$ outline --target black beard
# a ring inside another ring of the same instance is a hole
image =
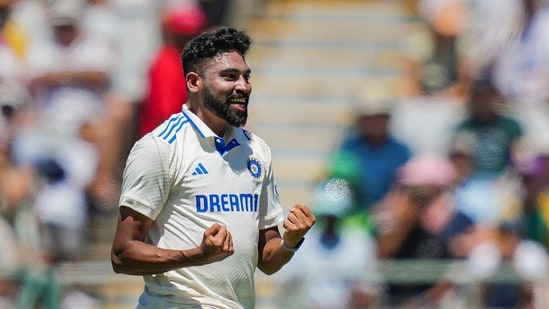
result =
[[[247,110],[243,112],[237,111],[230,109],[230,105],[228,102],[232,97],[228,97],[226,101],[222,101],[215,98],[209,90],[208,88],[205,88],[203,98],[204,102],[204,106],[209,110],[213,112],[218,117],[223,119],[228,122],[231,126],[239,127],[246,124],[248,115]]]

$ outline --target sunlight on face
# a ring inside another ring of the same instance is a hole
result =
[[[225,53],[214,59],[204,70],[204,86],[202,98],[205,107],[217,116],[233,126],[241,126],[246,124],[248,113],[248,104],[251,91],[251,85],[249,82],[250,70],[242,56],[236,52]]]

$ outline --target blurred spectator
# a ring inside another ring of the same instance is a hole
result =
[[[222,26],[226,26],[227,21],[228,13],[231,7],[232,1],[230,0],[197,0],[198,4],[206,15],[207,21],[206,28],[213,28]]]
[[[48,10],[49,28],[54,34],[46,40],[34,41],[26,61],[26,74],[32,94],[33,104],[38,113],[49,113],[49,116],[59,117],[63,114],[69,114],[70,118],[52,119],[59,123],[61,134],[72,136],[79,130],[82,123],[100,117],[103,110],[101,96],[107,87],[109,70],[113,60],[111,51],[102,42],[84,37],[79,26],[82,10],[78,2],[59,1]]]
[[[1,215],[0,218],[0,232],[2,236],[4,249],[0,254],[0,308],[10,308],[14,307],[14,295],[15,285],[11,278],[18,271],[18,258],[17,254],[19,250],[18,242],[10,225]]]
[[[511,160],[514,154],[518,149],[523,133],[522,127],[515,118],[503,113],[503,103],[497,90],[494,86],[493,81],[489,75],[484,75],[474,81],[471,87],[471,93],[468,105],[469,111],[467,117],[457,127],[454,134],[469,135],[472,140],[472,152],[474,168],[473,173],[498,176],[509,170],[511,166]]]
[[[34,42],[26,60],[26,71],[34,103],[40,110],[49,111],[56,108],[72,114],[72,123],[68,123],[62,128],[65,134],[72,135],[78,130],[82,122],[89,121],[95,117],[100,117],[103,110],[102,96],[108,88],[110,70],[114,62],[112,49],[102,40],[86,36],[81,30],[80,21],[83,15],[83,7],[81,1],[73,1],[66,0],[56,2],[49,7],[48,15],[53,37],[46,42]],[[75,100],[62,100],[66,97],[70,97]]]
[[[394,182],[397,169],[407,162],[411,155],[410,150],[407,145],[392,136],[390,130],[391,110],[393,102],[372,85],[371,87],[363,87],[355,98],[358,117],[351,132],[346,137],[338,150],[354,155],[358,160],[361,184],[358,194],[358,202],[363,209],[367,209],[384,197]]]
[[[549,52],[549,42],[547,38],[549,31],[549,4],[544,0],[524,0],[520,1],[522,8],[518,17],[518,35],[512,40],[507,48],[501,50],[494,61],[493,66],[494,79],[495,85],[508,103],[512,112],[524,128],[525,134],[524,142],[529,147],[544,147],[549,141],[549,89],[548,85],[549,75],[549,60],[546,56]]]
[[[549,276],[549,257],[545,248],[539,243],[535,241],[524,239],[516,225],[508,223],[504,223],[494,228],[488,228],[478,225],[453,239],[450,245],[451,251],[457,256],[466,257],[464,270],[471,278],[470,284],[476,283],[479,289],[478,293],[481,297],[481,306],[488,308],[531,308],[537,306],[545,307],[544,303],[535,300],[534,290],[536,285],[546,281]],[[504,263],[508,263],[518,276],[518,281],[506,281],[484,282],[488,279],[491,279]]]
[[[469,73],[468,64],[464,58],[464,47],[462,43],[462,37],[468,16],[467,5],[467,0],[418,0],[415,11],[420,20],[403,41],[403,54],[405,58],[404,69],[404,88],[393,110],[391,128],[394,136],[406,142],[414,154],[427,153],[436,153],[442,155],[446,155],[447,146],[453,127],[461,121],[465,115],[464,101],[467,95],[467,87],[469,83]]]
[[[206,18],[200,7],[191,5],[180,6],[167,8],[162,19],[162,34],[163,42],[153,59],[148,71],[147,90],[139,111],[139,136],[145,135],[173,114],[181,112],[182,107],[187,98],[185,77],[181,71],[182,65],[180,56],[184,46],[190,39],[204,30],[207,22]]]
[[[549,203],[548,194],[549,184],[547,176],[549,175],[549,161],[547,155],[533,153],[531,154],[525,154],[516,158],[516,164],[518,172],[521,178],[521,184],[523,191],[521,203],[522,211],[520,218],[516,219],[522,237],[536,241],[549,250]]]
[[[111,91],[108,99],[110,103],[113,128],[113,132],[119,132],[118,137],[112,144],[119,148],[119,153],[113,158],[119,167],[118,171],[119,175],[131,147],[139,134],[139,126],[138,121],[140,105],[145,101],[148,70],[155,54],[162,42],[161,33],[161,16],[164,8],[169,1],[129,0],[87,0],[91,5],[92,11],[87,14],[88,20],[87,25],[94,29],[94,33],[103,33],[109,38],[113,38],[116,55],[116,61],[113,65],[111,79]],[[100,184],[104,182],[106,192],[108,186],[113,186],[109,181],[97,182],[100,191]],[[109,23],[109,27],[104,26]]]
[[[13,2],[11,13],[13,20],[21,29],[27,39],[27,48],[35,42],[48,39],[51,33],[48,20],[47,19],[47,4],[51,1],[21,0],[11,1]]]
[[[0,149],[0,226],[3,249],[0,253],[0,308],[33,308],[56,309],[60,308],[61,298],[61,286],[44,255],[42,248],[41,237],[38,228],[38,221],[31,209],[31,204],[34,197],[34,188],[36,180],[34,170],[27,167],[17,167],[12,165],[8,153],[5,149]]]
[[[13,82],[5,82],[0,82],[0,152],[4,152],[11,160],[11,148],[16,129],[18,125],[18,118],[20,118],[21,111],[27,107],[28,103],[28,95],[23,85]]]
[[[417,6],[419,16],[424,23],[423,31],[417,30],[407,37],[405,43],[407,76],[405,91],[405,96],[432,96],[463,97],[465,93],[466,77],[465,66],[462,61],[461,50],[459,44],[459,36],[462,34],[466,19],[466,3],[462,0],[420,0]]]
[[[117,183],[116,174],[120,158],[121,136],[117,126],[119,119],[113,115],[111,103],[108,99],[111,69],[115,60],[113,51],[104,40],[86,35],[82,30],[80,23],[83,12],[83,3],[79,1],[56,1],[49,7],[48,16],[53,35],[50,40],[34,42],[26,58],[26,72],[32,97],[32,117],[16,137],[14,153],[17,164],[35,164],[45,159],[52,158],[67,147],[75,147],[84,146],[79,153],[88,153],[79,162],[79,166],[64,167],[69,175],[88,174],[88,170],[95,170],[92,179],[87,179],[88,183],[79,183],[87,190],[94,205],[99,209],[108,209],[116,201]],[[82,132],[88,132],[86,141],[82,142]],[[91,141],[98,155],[88,148]],[[68,163],[76,162],[73,155]]]
[[[514,168],[510,166],[507,172],[494,175],[476,171],[474,152],[477,142],[476,137],[468,132],[462,132],[454,136],[449,148],[449,156],[458,174],[458,180],[454,192],[456,208],[470,217],[475,223],[486,227],[495,228],[504,221],[516,219],[520,213],[520,200],[521,190],[518,178],[515,173]]]
[[[522,0],[468,0],[468,6],[467,17],[464,31],[462,35],[463,50],[470,76],[477,76],[491,67],[498,56],[506,51],[517,38],[521,28],[522,8]]]
[[[490,307],[530,307],[534,306],[533,291],[533,284],[549,279],[549,256],[545,248],[539,243],[535,241],[525,239],[518,228],[512,224],[502,224],[498,230],[496,241],[502,254],[502,261],[509,262],[521,281],[516,283],[506,283],[493,284],[487,288],[485,299],[485,306]]]
[[[3,250],[0,254],[0,308],[34,308],[38,306],[45,309],[58,309],[61,302],[61,285],[43,258],[40,249],[30,247],[17,232],[18,229],[32,230],[35,226],[29,224],[29,213],[25,214],[25,206],[22,205],[28,197],[32,174],[27,171],[3,167],[0,171],[0,195],[3,199],[0,211],[0,230],[2,237]]]
[[[380,259],[449,259],[455,257],[450,250],[449,243],[457,236],[463,233],[475,224],[470,218],[455,208],[452,192],[456,179],[456,172],[452,164],[445,156],[423,154],[414,157],[399,170],[398,178],[389,194],[372,209],[372,214],[376,240],[377,252]],[[450,286],[446,286],[444,282],[438,283],[388,283],[388,306],[409,306],[420,308],[436,306]]]
[[[448,146],[451,140],[452,133],[455,128],[466,116],[466,108],[462,101],[455,98],[430,96],[413,97],[401,98],[395,105],[392,111],[390,129],[393,135],[406,143],[414,154],[429,153],[436,153],[442,155],[446,155]]]
[[[33,198],[29,203],[33,214],[38,220],[37,226],[40,230],[39,239],[46,261],[55,266],[58,262],[79,260],[85,252],[87,241],[87,232],[89,213],[89,204],[86,198],[86,188],[95,177],[97,165],[97,155],[95,147],[81,138],[65,138],[60,142],[51,136],[31,134],[25,137],[26,132],[20,132],[15,142],[16,152],[28,153],[27,147],[37,147],[45,152],[43,157],[30,158],[18,166],[30,166],[36,170],[37,176]],[[24,146],[18,139],[25,140]]]
[[[12,13],[14,1],[12,0],[0,0],[0,84],[7,84],[5,83],[16,84],[22,82],[22,61],[26,53],[28,43],[28,39],[22,28],[12,17]]]
[[[0,0],[0,43],[4,46],[10,49],[17,58],[22,59],[25,55],[28,42],[27,35],[17,21],[13,19],[12,13],[13,7],[16,1],[14,0]]]
[[[4,254],[0,254],[0,294],[4,294],[11,304],[8,308],[31,308],[58,309],[62,307],[64,294],[54,267],[62,261],[79,259],[85,251],[87,219],[87,204],[84,197],[82,186],[88,183],[95,171],[86,169],[93,160],[75,144],[68,143],[60,145],[55,159],[63,162],[62,166],[49,157],[32,165],[24,164],[15,165],[12,159],[12,138],[19,133],[19,127],[28,106],[28,98],[23,90],[12,85],[0,84],[0,99],[3,109],[0,118],[0,181],[0,225],[7,230],[1,233],[6,245]],[[41,146],[31,142],[32,146]]]
[[[116,92],[122,96],[124,101],[135,104],[136,108],[142,101],[146,87],[146,82],[147,70],[150,63],[155,52],[161,44],[160,29],[160,25],[159,21],[164,4],[159,4],[159,1],[139,0],[107,0],[107,2],[99,0],[101,6],[112,9],[117,22],[116,28],[118,29],[116,39],[118,57],[113,69],[113,74],[112,85]]]
[[[451,146],[450,155],[460,175],[460,184],[455,191],[457,208],[470,216],[475,221],[475,227],[453,239],[450,246],[453,253],[459,257],[466,257],[467,271],[476,282],[481,282],[492,277],[504,261],[511,263],[522,282],[489,282],[482,284],[481,292],[483,305],[488,307],[509,308],[519,306],[524,307],[532,305],[532,284],[547,277],[547,254],[541,242],[535,243],[528,239],[542,240],[547,238],[545,226],[536,210],[536,202],[540,187],[538,180],[543,168],[542,162],[529,157],[527,163],[524,157],[513,165],[522,177],[518,180],[513,173],[488,178],[473,173],[474,168],[472,152],[475,139],[469,135],[458,135]],[[527,220],[528,226],[522,224]]]
[[[468,113],[465,119],[456,127],[451,136],[451,141],[449,145],[449,155],[460,174],[460,180],[455,189],[456,208],[465,213],[478,224],[484,227],[495,228],[502,222],[506,220],[512,220],[518,216],[520,202],[519,197],[520,191],[512,160],[517,154],[523,134],[521,125],[511,116],[503,113],[504,103],[493,84],[489,73],[473,81],[468,106]]]
[[[549,14],[545,0],[520,0],[520,19],[518,25],[520,25],[517,37],[511,42],[509,47],[502,50],[495,62],[494,68],[496,85],[498,86],[502,94],[511,100],[526,104],[542,101],[546,101],[549,95],[546,84],[549,68],[549,61],[543,56],[549,49],[549,44],[546,39],[547,34],[549,30]]]
[[[118,41],[120,38],[120,23],[117,17],[113,1],[109,0],[85,0],[85,6],[83,6],[83,12],[82,16],[81,27],[87,34],[95,37],[99,37],[107,41],[108,44],[111,45],[114,50],[118,50]]]
[[[145,73],[141,70],[146,68],[151,60],[152,52],[157,46],[158,34],[152,37],[152,31],[157,31],[156,24],[159,19],[156,15],[158,5],[148,9],[149,4],[135,1],[130,8],[125,7],[120,1],[112,0],[86,0],[86,5],[83,14],[81,26],[86,35],[101,38],[110,46],[114,53],[116,60],[110,74],[110,85],[108,93],[104,98],[108,108],[109,124],[113,127],[108,131],[117,132],[116,136],[109,136],[113,141],[110,148],[116,148],[119,152],[112,156],[113,164],[117,170],[116,174],[120,174],[125,158],[137,136],[137,125],[136,120],[139,106],[142,102],[145,85]],[[129,34],[128,24],[134,27]],[[140,38],[133,37],[139,32]]]
[[[313,211],[317,217],[318,221],[300,250],[294,257],[293,261],[284,268],[275,276],[275,280],[281,280],[282,289],[281,294],[284,298],[280,305],[285,308],[332,309],[367,308],[377,308],[383,295],[381,279],[377,271],[375,247],[371,235],[360,226],[344,224],[346,216],[351,212],[353,205],[352,189],[343,178],[331,178],[318,184],[312,198]]]
[[[53,264],[65,261],[76,261],[82,258],[86,244],[87,218],[87,206],[83,192],[79,188],[70,183],[67,179],[66,173],[60,165],[54,160],[48,159],[38,164],[38,173],[44,180],[44,185],[39,187],[33,205],[33,210],[39,220],[41,229],[41,236],[47,258]]]
[[[354,215],[363,215],[367,216],[367,213],[364,208],[359,202],[361,186],[361,179],[362,175],[360,171],[359,159],[354,153],[346,151],[335,151],[328,159],[325,173],[321,177],[320,184],[333,180],[340,180],[345,183],[349,190],[348,194],[351,202],[351,207],[346,207],[344,211],[340,212],[344,220],[345,220]]]

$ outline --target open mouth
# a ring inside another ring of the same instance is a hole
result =
[[[230,105],[240,110],[247,110],[248,100],[246,97],[239,97],[237,98],[230,98],[228,101]]]

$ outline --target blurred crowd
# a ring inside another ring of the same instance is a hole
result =
[[[405,57],[405,79],[398,91],[390,91],[374,83],[362,86],[354,95],[357,117],[332,155],[312,197],[312,207],[320,220],[292,262],[274,277],[283,281],[285,308],[376,308],[386,306],[414,308],[453,307],[542,308],[539,287],[549,274],[549,1],[545,0],[411,0],[417,23],[402,40]],[[225,23],[230,0],[0,0],[0,233],[3,247],[0,251],[0,307],[29,308],[39,303],[44,308],[57,308],[78,298],[65,297],[52,271],[59,262],[81,260],[87,241],[89,215],[115,211],[123,163],[133,142],[179,109],[186,96],[179,55],[182,47],[190,38],[206,29]],[[434,282],[386,282],[378,265],[385,260],[415,260],[458,260],[460,268]],[[520,279],[512,282],[489,281],[504,264],[509,264]],[[479,304],[463,304],[465,285],[479,282]],[[80,299],[77,308],[93,308],[93,302]]]
[[[418,0],[412,5],[417,23],[402,39],[405,79],[398,91],[388,90],[374,80],[360,87],[354,97],[357,117],[332,154],[313,194],[312,206],[318,217],[316,229],[280,277],[286,285],[283,291],[290,295],[285,308],[546,308],[549,304],[544,297],[549,275],[549,25],[549,0]],[[396,280],[384,280],[383,262],[416,260],[424,263],[416,278],[406,277],[405,272]],[[429,278],[429,261],[445,262],[449,265],[435,280],[422,278],[421,271]],[[498,272],[509,266],[516,280],[496,280]]]
[[[85,257],[88,241],[88,227],[92,214],[113,214],[117,207],[121,174],[127,153],[135,140],[175,112],[179,112],[186,99],[185,87],[179,55],[185,43],[195,35],[209,28],[224,24],[230,1],[184,0],[151,1],[131,0],[0,0],[0,228],[3,248],[0,252],[0,308],[13,308],[92,308],[95,302],[65,294],[53,271],[60,262],[80,260]]]

